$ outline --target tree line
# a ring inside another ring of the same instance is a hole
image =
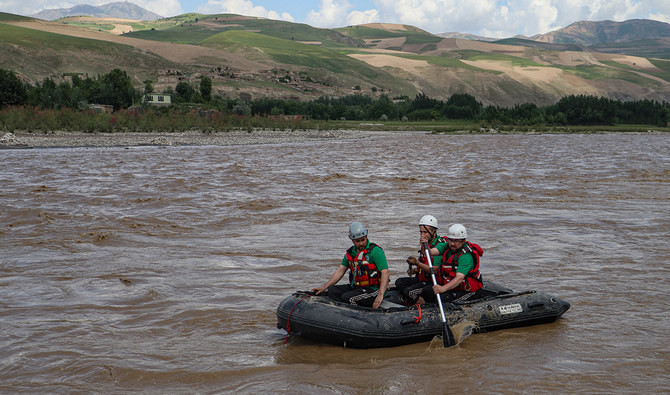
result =
[[[453,94],[446,100],[435,99],[420,93],[413,98],[402,96],[392,98],[386,95],[375,97],[354,94],[342,97],[321,97],[311,101],[302,101],[271,98],[244,99],[230,99],[212,95],[212,80],[203,76],[197,85],[183,81],[163,93],[171,95],[173,103],[177,106],[195,104],[202,107],[238,116],[273,117],[284,115],[294,115],[317,120],[390,121],[431,121],[462,120],[487,123],[491,125],[598,125],[635,124],[667,126],[670,119],[670,104],[651,100],[620,101],[601,97],[582,95],[572,95],[561,98],[557,103],[546,106],[538,106],[532,103],[518,104],[512,107],[484,106],[471,95],[462,93]],[[142,90],[135,89],[130,78],[125,71],[115,69],[104,75],[82,78],[74,74],[69,82],[56,83],[50,77],[34,85],[25,84],[11,71],[0,69],[0,108],[25,106],[43,109],[68,109],[79,111],[87,109],[90,103],[112,105],[116,111],[142,103],[142,96],[153,92],[152,81],[146,81]]]
[[[463,120],[487,123],[493,125],[592,125],[643,124],[661,126],[667,126],[670,121],[670,103],[650,100],[620,101],[596,96],[572,95],[561,98],[556,104],[541,107],[531,103],[518,104],[512,107],[484,106],[471,95],[458,93],[451,96],[445,101],[427,97],[424,93],[420,93],[414,98],[403,97],[391,99],[383,95],[377,98],[360,95],[354,95],[338,98],[322,97],[310,102],[296,102],[265,98],[255,100],[251,102],[251,113],[260,115],[277,114],[304,114],[316,119],[329,119],[397,121],[424,121]]]

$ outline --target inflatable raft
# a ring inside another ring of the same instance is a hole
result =
[[[437,335],[441,335],[444,329],[438,304],[424,304],[420,306],[405,306],[400,303],[400,292],[391,288],[379,309],[375,309],[331,301],[326,294],[316,296],[309,292],[297,292],[284,299],[277,308],[278,328],[286,330],[290,335],[295,335],[316,341],[354,348],[372,348],[397,346],[420,342],[430,341]],[[474,333],[554,322],[570,308],[570,303],[551,295],[534,291],[516,292],[492,282],[485,282],[484,286],[487,296],[479,300],[461,303],[444,303],[446,319],[450,326],[466,321],[472,324]]]

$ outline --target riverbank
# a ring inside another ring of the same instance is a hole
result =
[[[402,132],[351,130],[283,130],[256,129],[252,131],[245,130],[210,133],[205,133],[197,131],[160,133],[101,133],[67,132],[31,133],[26,132],[6,133],[0,137],[0,148],[14,149],[23,148],[91,147],[158,146],[192,146],[196,145],[205,146],[211,145],[215,146],[261,144],[272,144],[330,139],[336,140],[353,139],[402,133]]]
[[[666,129],[655,129],[617,126],[606,129],[599,127],[583,127],[579,129],[565,128],[539,128],[500,130],[490,128],[445,130],[426,127],[412,130],[390,129],[372,130],[340,128],[336,129],[268,129],[236,130],[221,132],[204,132],[198,131],[150,133],[138,132],[117,132],[109,133],[61,131],[32,133],[28,132],[10,132],[0,133],[0,149],[79,147],[119,147],[142,146],[217,146],[263,144],[272,144],[326,140],[345,140],[404,134],[578,134],[627,133],[634,134],[647,133],[651,134],[668,133]]]

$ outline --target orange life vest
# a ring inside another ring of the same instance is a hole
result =
[[[349,276],[350,282],[353,287],[363,287],[378,286],[380,282],[381,273],[378,269],[375,264],[368,261],[368,253],[374,248],[382,248],[373,243],[369,243],[369,250],[365,249],[359,252],[354,257],[354,246],[349,248],[346,253],[346,257],[349,264],[350,271]]]

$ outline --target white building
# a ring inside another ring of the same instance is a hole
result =
[[[144,98],[143,103],[148,104],[162,106],[167,106],[171,105],[171,95],[165,94],[150,93],[145,95]]]

